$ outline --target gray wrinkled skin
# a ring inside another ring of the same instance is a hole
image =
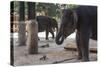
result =
[[[60,29],[59,27],[58,33],[56,37],[56,42],[58,45],[62,44],[65,38],[69,36],[69,35],[75,31],[77,20],[78,19],[76,14],[73,10],[69,9],[65,10],[67,9],[63,10],[62,15],[63,13],[61,20]]]

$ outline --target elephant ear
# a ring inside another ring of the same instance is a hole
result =
[[[76,26],[78,19],[78,18],[77,14],[74,10],[72,14],[73,16],[73,21],[75,26]]]

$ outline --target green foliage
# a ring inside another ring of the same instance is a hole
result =
[[[19,2],[21,1],[14,1],[14,12],[20,13],[19,12]],[[28,7],[27,6],[27,2],[25,2],[25,14],[27,11]]]
[[[67,4],[67,6],[66,4],[67,8],[74,9],[78,7],[78,5],[72,4]]]
[[[14,1],[14,11],[17,12],[18,12],[19,6],[19,1]]]
[[[57,18],[60,18],[61,15],[60,14],[62,10],[62,9],[66,9],[69,8],[73,9],[77,7],[77,5],[71,4],[62,4],[48,3],[37,3],[36,7],[36,11],[41,13],[43,10],[44,12],[45,13],[49,16]]]
[[[37,6],[36,11],[38,12],[42,12],[43,10],[46,14],[47,13],[48,16],[55,16],[56,14],[57,5],[52,3],[37,3],[36,8]]]
[[[72,4],[64,4],[50,3],[36,3],[36,10],[35,8],[37,14],[39,12],[40,13],[44,12],[47,16],[50,16],[56,18],[60,18],[61,17],[61,13],[62,9],[69,9],[67,8],[73,9],[77,7],[78,7],[78,5]],[[14,11],[19,12],[19,1],[14,1]],[[27,14],[28,6],[27,7],[27,2],[25,2],[25,14]]]

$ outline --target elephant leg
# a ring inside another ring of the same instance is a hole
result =
[[[46,29],[46,40],[48,40],[49,31],[50,30]]]
[[[50,29],[49,30],[49,31],[52,35],[52,39],[54,39],[54,33],[52,28]]]
[[[78,53],[78,59],[82,59],[82,53],[80,41],[80,35],[79,31],[77,31],[76,36],[76,41]]]
[[[82,61],[89,61],[89,39],[90,33],[89,28],[87,29],[82,29],[80,33],[80,40],[82,52]]]

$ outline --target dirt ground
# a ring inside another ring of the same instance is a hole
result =
[[[75,44],[75,38],[71,38],[71,37],[66,39],[62,45],[57,45],[55,42],[55,40],[49,37],[49,40],[45,40],[45,39],[44,37],[40,37],[40,41],[38,41],[38,52],[39,52],[38,54],[30,55],[29,55],[27,50],[27,46],[18,46],[18,38],[14,37],[14,65],[17,66],[32,65],[38,65],[49,64],[64,63],[68,63],[81,62],[81,60],[77,60],[77,51],[73,51],[65,50],[64,47],[68,45],[70,42],[70,46],[71,44]],[[97,61],[97,53],[90,53],[90,61]],[[90,44],[92,44],[91,48],[92,47],[97,48],[97,43],[94,41],[90,40]],[[45,57],[45,59],[42,58]]]

